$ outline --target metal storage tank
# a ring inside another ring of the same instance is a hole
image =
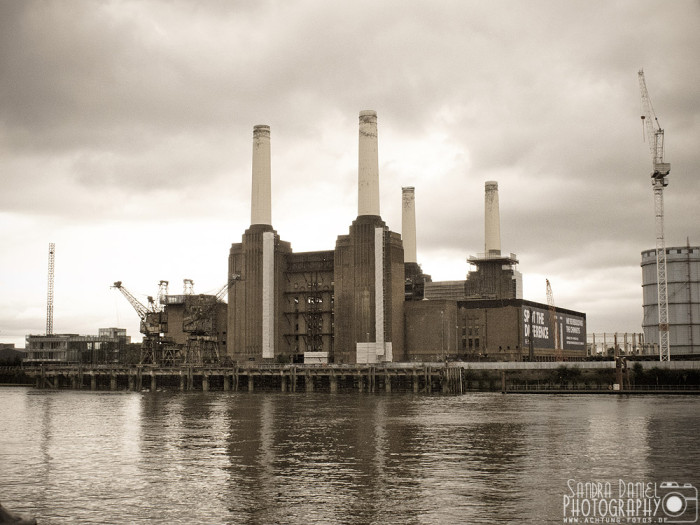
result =
[[[669,325],[669,343],[671,356],[680,356],[690,354],[700,354],[700,246],[666,247],[667,261],[668,311]],[[656,249],[642,251],[643,321],[642,325],[646,342],[658,345],[658,307]]]

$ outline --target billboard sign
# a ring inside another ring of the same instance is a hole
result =
[[[554,349],[555,330],[549,309],[544,309],[531,306],[523,305],[522,312],[524,343],[525,348],[529,346],[531,336],[534,348],[547,348]],[[556,332],[559,339],[559,347],[564,350],[579,350],[585,353],[586,347],[586,321],[584,316],[561,312],[556,312]]]

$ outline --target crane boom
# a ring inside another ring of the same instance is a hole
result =
[[[646,134],[651,154],[653,171],[652,176],[655,179],[661,179],[667,176],[670,171],[670,164],[664,162],[664,131],[661,127],[652,105],[648,91],[643,70],[639,70],[638,74],[642,103],[642,113],[641,118],[645,126]],[[667,182],[662,185],[666,186]]]
[[[145,321],[147,316],[150,310],[140,302],[123,286],[121,281],[116,281],[112,287],[118,289],[124,296],[129,302],[136,311],[142,321]]]
[[[649,142],[653,170],[651,175],[654,198],[655,214],[656,247],[657,285],[657,294],[659,317],[658,329],[659,338],[660,361],[670,361],[668,302],[666,260],[666,255],[664,231],[664,215],[663,190],[668,184],[667,176],[670,172],[670,164],[664,161],[664,131],[661,127],[654,111],[647,89],[643,70],[639,70],[638,74],[642,103],[642,119],[645,125],[647,138]]]

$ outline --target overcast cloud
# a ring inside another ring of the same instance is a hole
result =
[[[700,244],[699,1],[622,0],[618,1],[357,1],[353,2],[29,1],[0,0],[0,341],[23,347],[25,334],[45,332],[48,242],[56,242],[55,333],[96,334],[99,327],[122,326],[139,341],[137,314],[110,285],[118,279],[138,297],[155,294],[159,279],[170,280],[170,293],[180,293],[184,277],[194,279],[196,293],[215,292],[226,282],[228,250],[249,225],[252,128],[258,123],[272,126],[273,227],[296,251],[331,250],[357,214],[357,122],[360,109],[378,111],[382,216],[392,230],[401,231],[401,186],[416,186],[418,262],[436,280],[464,279],[469,268],[465,258],[483,251],[484,181],[499,181],[502,250],[518,254],[527,299],[546,302],[545,277],[551,280],[557,305],[587,313],[589,332],[640,332],[642,315],[640,252],[655,246],[650,154],[642,136],[637,70],[643,66],[654,107],[667,134],[666,158],[673,167],[665,197],[667,246]]]

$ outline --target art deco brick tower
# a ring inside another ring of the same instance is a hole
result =
[[[239,361],[261,361],[274,359],[282,338],[279,327],[279,321],[283,316],[282,307],[284,256],[292,251],[289,243],[281,241],[271,224],[271,186],[270,127],[265,125],[256,125],[253,132],[251,226],[245,231],[241,243],[232,244],[229,257],[229,282],[228,331],[227,354],[233,359]]]
[[[360,362],[372,363],[390,361],[403,358],[404,251],[400,235],[390,231],[380,217],[377,124],[377,116],[375,111],[361,111],[359,117],[358,201],[358,216],[350,227],[348,235],[339,236],[336,243],[334,263],[335,293],[335,362],[353,363]]]

